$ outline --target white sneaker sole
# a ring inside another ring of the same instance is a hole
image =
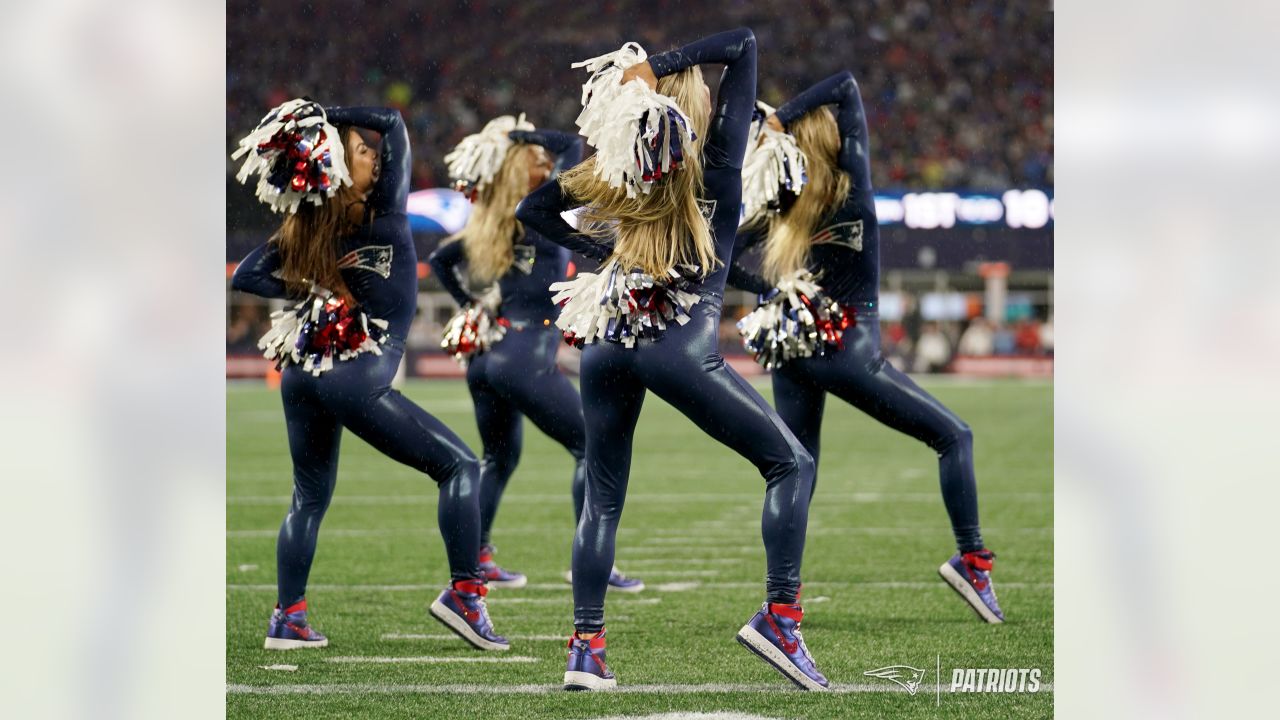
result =
[[[975,589],[948,562],[941,565],[938,572],[942,579],[965,600],[983,621],[992,624],[1000,624],[1005,622],[993,613],[982,600]]]
[[[492,642],[480,636],[462,619],[437,600],[430,605],[430,614],[449,629],[477,649],[489,651],[505,651],[509,649],[509,645]]]
[[[488,580],[487,585],[491,588],[502,588],[517,589],[525,587],[528,581],[527,576],[522,576],[518,579],[514,580]]]
[[[747,624],[740,629],[736,636],[739,643],[770,664],[784,676],[802,689],[812,691],[825,691],[829,689],[821,685],[809,677],[793,665],[786,655],[754,629],[751,625]]]
[[[563,689],[573,691],[604,691],[616,689],[617,683],[615,678],[602,678],[590,673],[578,671],[566,671],[564,676]]]
[[[319,641],[312,641],[292,639],[273,638],[267,637],[264,643],[264,649],[271,650],[288,650],[304,648],[320,648],[327,647],[328,643],[327,638]]]

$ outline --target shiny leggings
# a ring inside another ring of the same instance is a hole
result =
[[[587,426],[587,486],[585,507],[573,543],[574,624],[580,632],[597,632],[604,624],[604,597],[615,554],[615,539],[628,485],[634,431],[647,389],[673,406],[704,431],[753,463],[765,480],[762,532],[767,560],[767,597],[770,602],[794,603],[799,588],[809,500],[814,479],[814,460],[765,400],[725,363],[716,346],[720,313],[719,302],[704,300],[692,308],[693,319],[687,325],[670,327],[657,341],[641,341],[634,350],[608,343],[587,346],[582,355],[582,394]],[[657,457],[664,449],[655,447],[645,449]]]
[[[779,413],[817,463],[819,456],[819,439],[826,395],[830,393],[868,414],[881,423],[925,443],[938,454],[941,490],[958,547],[962,553],[982,549],[973,458],[973,436],[967,424],[903,373],[888,363],[881,354],[878,316],[859,314],[857,326],[846,333],[844,348],[828,355],[788,362],[773,373],[774,400]]]
[[[540,430],[564,447],[575,460],[572,484],[575,521],[581,516],[585,486],[585,465],[586,437],[581,399],[573,384],[556,367],[556,353],[563,341],[559,329],[539,323],[522,327],[518,321],[497,345],[471,362],[467,370],[467,382],[474,402],[483,451],[480,469],[481,544],[489,544],[492,525],[504,490],[519,461],[522,447],[523,420],[526,416]]]
[[[367,354],[339,363],[318,378],[294,365],[284,369],[281,388],[290,450],[294,468],[294,489],[291,507],[282,524],[277,545],[278,599],[283,608],[304,598],[320,525],[332,498],[336,483],[341,435],[344,427],[390,458],[427,474],[439,485],[438,522],[454,580],[481,577],[477,563],[479,548],[479,461],[455,433],[390,386],[404,350],[394,339],[379,356]]]

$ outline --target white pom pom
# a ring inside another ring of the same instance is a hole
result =
[[[621,78],[626,68],[646,60],[647,55],[639,43],[629,42],[617,51],[572,64],[573,68],[584,67],[591,75],[583,86],[581,100],[583,108],[576,122],[587,142],[596,148],[595,173],[615,188],[625,187],[628,197],[649,192],[654,182],[678,167],[688,153],[693,151],[694,135],[690,121],[672,98],[659,94],[638,78],[622,85]],[[676,146],[673,150],[673,133]]]
[[[329,123],[323,107],[313,101],[297,98],[286,102],[270,111],[253,131],[240,141],[239,147],[231,156],[233,160],[248,154],[236,178],[243,184],[255,173],[260,176],[255,192],[260,201],[270,206],[273,211],[295,213],[303,200],[319,205],[344,185],[351,185],[352,181],[345,160],[344,146],[336,128]],[[302,175],[307,182],[300,190],[289,183],[298,171],[281,165],[304,161],[308,167]]]
[[[489,350],[505,337],[509,323],[506,319],[498,316],[498,309],[501,303],[500,288],[495,284],[482,294],[476,303],[463,308],[446,323],[440,346],[465,368],[471,359]]]
[[[750,218],[767,209],[777,206],[783,188],[798,195],[807,181],[807,159],[792,134],[771,129],[764,121],[774,112],[773,108],[762,102],[757,102],[757,107],[764,117],[755,125],[753,136],[749,142],[742,172],[743,189],[742,198],[745,218]]]
[[[470,196],[487,186],[500,169],[506,153],[513,143],[508,134],[513,130],[532,131],[536,128],[526,118],[522,112],[518,118],[510,115],[499,116],[488,122],[481,132],[466,136],[444,159],[456,189]]]
[[[387,341],[389,323],[385,320],[370,318],[360,308],[349,308],[344,301],[335,297],[332,292],[313,283],[309,297],[290,308],[271,313],[272,326],[258,342],[258,347],[264,351],[264,357],[276,362],[277,370],[290,365],[299,365],[316,376],[333,368],[334,362],[352,359],[366,352],[381,356],[381,345]],[[320,332],[332,323],[340,323],[350,320],[359,326],[359,334],[347,323],[345,332],[341,324],[325,333]]]
[[[843,347],[843,331],[855,324],[854,312],[841,307],[836,301],[825,295],[810,271],[802,269],[781,280],[765,301],[737,323],[745,347],[765,369],[772,369],[790,360],[826,354],[828,346]]]
[[[552,300],[562,308],[555,324],[563,331],[567,343],[579,347],[601,341],[614,342],[633,349],[638,339],[656,338],[672,323],[683,325],[691,319],[689,311],[701,298],[697,293],[689,291],[691,284],[688,278],[696,275],[694,268],[687,266],[672,270],[669,277],[661,281],[641,272],[624,272],[617,261],[612,261],[595,273],[581,272],[571,280],[552,284],[549,288],[554,294]]]

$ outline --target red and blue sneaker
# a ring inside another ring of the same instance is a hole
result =
[[[995,554],[987,549],[968,553],[958,553],[939,568],[939,574],[975,611],[981,619],[988,623],[996,624],[1004,622],[1004,616],[999,604],[990,578]]]
[[[527,583],[527,578],[524,574],[508,571],[497,565],[493,558],[496,549],[491,545],[483,545],[480,552],[479,561],[480,568],[486,579],[488,586],[510,588],[514,589],[524,587]]]
[[[617,687],[616,678],[605,663],[606,651],[605,632],[603,627],[600,632],[590,639],[580,638],[575,630],[568,643],[568,657],[563,688],[570,691],[588,691],[611,690]]]
[[[282,611],[278,602],[272,614],[263,649],[276,650],[286,650],[300,648],[319,648],[328,646],[327,637],[308,625],[306,600],[304,599]]]
[[[736,633],[738,642],[767,662],[801,689],[821,692],[828,688],[829,682],[817,669],[815,663],[808,650],[799,628],[803,615],[801,606],[766,602],[760,611]]]
[[[608,589],[621,592],[634,593],[643,591],[645,587],[643,580],[626,576],[614,565],[611,571],[608,581]],[[565,581],[572,584],[572,570],[564,572]]]
[[[496,634],[488,615],[485,600],[488,590],[483,581],[455,581],[444,590],[430,606],[430,614],[456,634],[478,649],[496,651],[504,651],[509,649],[508,639]]]

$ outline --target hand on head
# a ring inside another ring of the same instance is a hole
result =
[[[624,70],[620,83],[625,84],[637,78],[641,79],[650,89],[656,90],[657,79],[649,63],[646,61],[630,66]]]

